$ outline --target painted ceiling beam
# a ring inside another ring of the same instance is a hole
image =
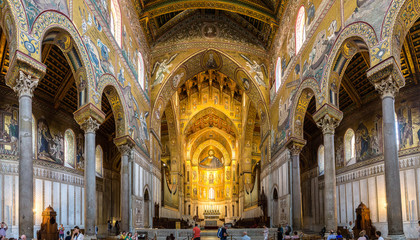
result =
[[[412,40],[411,33],[408,33],[406,37],[406,41],[404,41],[403,47],[405,55],[406,55],[406,61],[413,77],[413,82],[414,80],[415,84],[418,84],[418,81],[417,76],[418,78],[420,72],[419,70],[419,66],[417,57],[415,51],[415,47]]]
[[[68,71],[59,88],[54,98],[54,108],[57,109],[58,109],[61,104],[61,102],[65,97],[68,91],[72,86],[74,82],[73,74],[70,68]]]
[[[344,89],[350,97],[353,102],[359,107],[363,104],[362,103],[360,96],[357,91],[351,83],[349,79],[346,74],[344,74],[341,83]]]
[[[166,1],[151,5],[147,6],[139,13],[140,17],[147,16],[150,18],[153,18],[165,14],[178,11],[182,11],[188,9],[210,9],[223,10],[243,14],[269,24],[277,24],[275,16],[271,10],[260,5],[247,2],[227,0],[209,1],[211,0],[180,0],[178,1]],[[138,0],[135,4],[139,5]],[[140,7],[138,5],[138,10]]]

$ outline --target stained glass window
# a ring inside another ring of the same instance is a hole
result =
[[[276,92],[278,91],[279,87],[280,87],[282,82],[281,82],[282,80],[281,75],[282,71],[281,66],[281,59],[282,58],[278,57],[276,65]]]
[[[103,160],[103,153],[102,149],[100,145],[97,145],[96,150],[95,159],[96,157],[96,172],[97,176],[98,176],[102,177],[103,171],[103,164],[102,166]]]
[[[319,175],[323,175],[324,173],[324,147],[322,144],[318,149],[318,161]]]
[[[36,154],[37,138],[36,132],[37,132],[36,124],[36,120],[33,114],[32,116],[32,144],[33,158],[36,158]]]
[[[142,89],[144,89],[144,64],[143,60],[142,55],[139,51],[138,53],[138,81]]]
[[[215,192],[213,188],[210,188],[209,191],[209,199],[211,200],[215,199],[215,195],[214,197],[215,193]]]
[[[354,131],[350,128],[346,131],[344,138],[344,142],[345,160],[345,165],[350,165],[355,163],[356,162],[355,153],[355,135]]]
[[[119,5],[118,0],[111,0],[111,4],[110,29],[118,45],[121,47],[121,34],[122,30],[121,23],[121,14]]]
[[[304,6],[300,6],[302,7],[300,8],[297,16],[295,28],[296,54],[297,55],[303,44],[306,38],[305,27],[305,10]]]
[[[65,132],[65,136],[64,154],[65,166],[74,168],[75,166],[75,136],[72,130],[71,129],[67,129]]]

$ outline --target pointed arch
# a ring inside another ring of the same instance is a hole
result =
[[[345,133],[344,138],[344,150],[345,166],[347,166],[356,163],[356,157],[355,150],[356,152],[355,143],[355,134],[353,129],[349,128]]]
[[[295,53],[297,56],[306,38],[305,19],[305,9],[303,5],[302,5],[299,10],[296,18],[295,27],[295,50],[296,52]]]
[[[127,109],[124,107],[126,106],[125,102],[126,102],[123,94],[118,84],[117,85],[117,80],[113,75],[109,74],[103,74],[100,79],[100,83],[97,90],[100,96],[100,100],[101,100],[103,92],[109,101],[115,118],[116,128],[116,137],[120,137],[128,134],[128,117],[134,118],[136,116],[128,116]],[[102,101],[99,101],[99,110],[101,107],[101,103]]]
[[[355,22],[345,27],[339,34],[329,54],[328,60],[324,70],[322,80],[320,84],[321,88],[322,102],[320,106],[326,103],[329,103],[338,106],[338,93],[340,86],[342,77],[348,64],[356,53],[363,51],[369,52],[369,62],[372,62],[372,50],[378,42],[374,29],[368,24],[364,22]]]
[[[69,18],[61,13],[54,11],[45,11],[37,17],[33,24],[31,31],[33,42],[40,50],[30,56],[41,62],[42,44],[49,43],[57,45],[61,49],[68,61],[73,72],[78,92],[78,108],[88,103],[91,103],[97,106],[99,98],[95,90],[97,79],[96,75],[94,72],[85,42],[80,35],[77,29]],[[19,48],[23,48],[25,46],[19,46]]]
[[[153,110],[151,127],[155,132],[159,132],[160,126],[160,118],[167,103],[180,85],[184,84],[186,80],[201,72],[208,70],[210,68],[205,64],[200,64],[208,51],[211,51],[220,57],[222,64],[218,70],[219,71],[235,81],[240,86],[245,89],[245,93],[250,96],[251,100],[259,109],[262,121],[261,128],[264,133],[269,132],[269,118],[267,102],[268,102],[268,96],[264,96],[257,82],[245,68],[231,56],[217,49],[205,49],[194,53],[183,60],[179,62],[179,64],[173,68],[171,72],[163,79],[155,98],[156,99],[153,105]],[[173,81],[175,76],[183,69],[189,69],[179,81]],[[196,66],[191,69],[191,65]],[[176,86],[174,86],[174,82],[177,82]]]
[[[310,102],[313,96],[314,97],[317,110],[319,107],[320,97],[320,93],[318,85],[315,79],[310,78],[304,80],[299,87],[294,97],[295,100],[293,101],[292,112],[291,116],[292,132],[293,136],[303,139],[303,127],[305,114]]]

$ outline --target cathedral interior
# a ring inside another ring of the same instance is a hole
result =
[[[31,239],[46,235],[50,225],[62,224],[67,231],[78,225],[89,239],[107,238],[121,231],[144,232],[161,240],[174,231],[180,239],[188,237],[195,223],[203,229],[216,229],[226,223],[234,235],[247,228],[254,239],[262,239],[262,226],[268,226],[273,237],[277,234],[275,228],[287,225],[314,240],[321,229],[348,232],[350,226],[356,234],[365,229],[368,236],[375,236],[375,229],[390,239],[415,239],[419,238],[420,208],[420,39],[420,2],[416,0],[182,0],[1,0],[0,8],[0,221],[8,224],[7,237],[16,238],[23,234]],[[55,221],[46,221],[47,215]]]

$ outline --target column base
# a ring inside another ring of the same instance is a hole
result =
[[[84,240],[96,240],[97,238],[97,236],[95,235],[84,235]]]
[[[389,235],[384,239],[391,240],[406,240],[406,239],[405,235]]]

